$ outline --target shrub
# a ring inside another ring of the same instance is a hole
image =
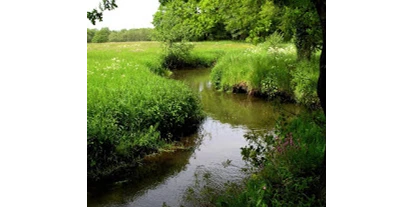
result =
[[[294,70],[291,71],[292,78],[292,83],[294,90],[295,98],[297,102],[311,108],[319,107],[320,103],[317,93],[317,86],[319,75],[319,63],[318,58],[314,58],[311,62],[306,61],[302,61],[297,64]]]

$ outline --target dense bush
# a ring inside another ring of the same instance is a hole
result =
[[[300,103],[306,106],[311,107],[315,107],[319,105],[319,99],[317,93],[317,89],[316,91],[319,75],[319,63],[318,58],[313,58],[310,62],[304,61],[299,62],[296,66],[291,72],[293,78],[292,83],[294,89],[295,99]]]

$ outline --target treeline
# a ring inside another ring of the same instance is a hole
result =
[[[87,42],[90,43],[116,42],[120,42],[141,41],[152,41],[151,36],[153,29],[149,28],[129,29],[130,30],[125,29],[118,31],[112,31],[105,27],[99,30],[97,29],[87,29]]]
[[[154,16],[153,23],[155,27],[154,36],[157,40],[174,42],[183,40],[192,41],[215,40],[244,40],[255,44],[266,41],[267,37],[275,33],[282,35],[285,41],[293,41],[296,45],[299,58],[305,58],[310,59],[311,54],[322,45],[322,30],[319,21],[318,15],[312,3],[305,1],[300,5],[293,7],[284,6],[280,3],[270,0],[230,0],[226,1],[214,0],[161,0],[159,9]]]

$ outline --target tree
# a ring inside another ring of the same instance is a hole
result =
[[[289,8],[288,6],[285,10],[282,20],[281,28],[288,39],[294,37],[295,45],[297,49],[297,55],[298,59],[305,59],[310,60],[311,56],[317,49],[321,49],[322,45],[322,31],[318,15],[312,4],[307,4],[309,5],[305,5]]]
[[[102,30],[97,31],[92,40],[93,43],[99,43],[108,42],[109,38],[110,32],[109,28],[105,27],[105,28],[100,29]]]
[[[93,42],[92,41],[92,40],[94,36],[97,31],[97,29],[89,29],[88,27],[87,32],[87,43]]]
[[[191,40],[196,38],[201,35],[197,26],[189,20],[194,15],[196,15],[196,7],[193,1],[183,1],[179,0],[165,3],[165,5],[161,4],[158,10],[154,15],[153,22],[152,22],[155,28],[154,31],[154,37],[158,40],[172,44],[170,43],[186,40]]]
[[[319,75],[317,91],[325,116],[326,116],[326,0],[313,0],[313,2],[317,10],[321,25],[323,33],[323,44],[322,53],[320,59],[320,75]],[[323,183],[322,186],[325,186],[326,182],[326,151],[325,149],[324,156],[324,160],[321,169],[321,179]]]

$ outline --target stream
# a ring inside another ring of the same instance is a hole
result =
[[[216,188],[221,188],[227,181],[236,182],[241,181],[246,175],[241,170],[245,165],[240,153],[240,148],[246,146],[247,142],[243,135],[252,131],[271,131],[281,111],[296,113],[300,110],[298,106],[291,104],[274,104],[255,97],[250,97],[245,94],[236,94],[216,91],[210,81],[209,76],[211,69],[196,69],[192,70],[175,70],[172,78],[183,82],[187,84],[198,93],[201,99],[203,109],[207,116],[196,133],[182,140],[185,146],[190,146],[194,150],[178,150],[174,152],[163,152],[155,156],[149,156],[145,161],[145,169],[150,176],[136,178],[132,172],[130,180],[96,186],[88,186],[88,206],[99,207],[105,206],[112,207],[161,207],[164,202],[169,206],[173,207],[182,205],[187,206],[184,197],[188,188],[194,185],[196,178],[195,174],[200,175],[209,173]],[[139,174],[144,169],[137,169],[135,173]],[[229,166],[224,166],[226,161],[230,161]]]

